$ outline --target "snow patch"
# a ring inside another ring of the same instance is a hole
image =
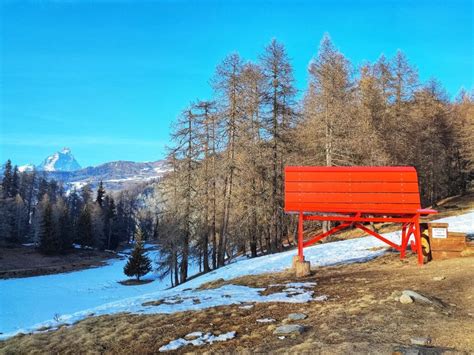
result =
[[[201,346],[207,343],[211,344],[215,342],[220,342],[227,341],[233,339],[236,335],[236,331],[233,331],[222,334],[216,336],[211,333],[207,333],[202,336],[202,332],[194,332],[185,336],[190,337],[196,334],[201,334],[195,339],[191,340],[187,340],[183,338],[178,338],[180,339],[173,340],[169,343],[159,348],[160,353],[161,352],[173,351],[187,345]]]
[[[261,319],[257,319],[256,322],[261,323],[271,323],[276,321],[275,319],[271,318],[265,318]]]
[[[251,308],[251,304],[257,302],[283,302],[302,303],[312,301],[326,301],[328,296],[313,294],[317,283],[297,282],[282,284],[283,291],[264,296],[259,293],[262,289],[233,285],[228,285],[212,290],[196,290],[203,284],[220,279],[229,280],[240,276],[283,271],[289,267],[295,252],[295,250],[250,259],[244,258],[209,273],[193,279],[173,289],[167,289],[170,285],[168,279],[161,280],[151,272],[143,278],[154,282],[135,286],[125,286],[117,283],[124,279],[123,270],[126,259],[110,259],[106,265],[95,268],[59,274],[13,279],[0,280],[0,334],[0,339],[8,338],[21,332],[26,333],[44,326],[57,327],[62,322],[71,323],[92,315],[111,314],[121,312],[128,312],[144,314],[165,313],[202,309],[222,305],[238,304],[245,309]],[[316,245],[305,249],[305,257],[314,266],[322,266],[367,261],[387,252],[382,249],[373,248],[386,245],[372,236]],[[435,221],[449,223],[449,230],[474,234],[474,210],[466,214],[446,218]],[[142,306],[146,301],[173,301],[179,298],[183,301],[179,303]],[[400,232],[383,234],[386,239],[400,243]],[[160,259],[159,251],[154,250],[148,252],[152,260]],[[198,268],[194,265],[189,271],[189,276],[198,273]]]

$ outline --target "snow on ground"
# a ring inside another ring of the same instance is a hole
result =
[[[325,295],[313,295],[314,284],[308,284],[295,282],[286,284],[283,291],[265,296],[260,295],[260,289],[234,285],[226,285],[216,289],[196,291],[201,284],[222,278],[227,280],[241,276],[281,271],[289,267],[295,250],[286,252],[249,259],[241,258],[237,261],[219,269],[196,278],[173,289],[166,289],[170,286],[168,280],[159,280],[151,273],[144,278],[156,280],[147,284],[136,286],[124,286],[116,282],[124,279],[123,268],[126,260],[112,260],[102,267],[67,273],[16,279],[0,280],[0,338],[6,338],[18,333],[31,331],[44,326],[55,327],[62,323],[71,323],[91,315],[110,314],[121,312],[148,313],[171,313],[231,304],[241,304],[245,307],[254,302],[302,302],[327,300]],[[305,249],[305,257],[314,266],[318,266],[367,261],[386,252],[386,248],[377,248],[387,245],[373,237],[366,237],[313,246]],[[474,234],[474,211],[463,215],[445,218],[437,221],[449,223],[449,230]],[[400,243],[400,231],[383,235],[388,239]],[[157,251],[153,250],[148,253],[153,259],[159,256]],[[198,271],[191,270],[190,275]]]
[[[194,332],[189,334],[185,336],[185,338],[189,337],[194,339],[188,340],[181,338],[171,341],[170,343],[159,348],[159,352],[164,352],[176,350],[180,348],[189,344],[196,346],[201,346],[207,343],[211,344],[215,342],[220,342],[229,340],[234,338],[236,334],[235,330],[227,333],[221,334],[217,336],[210,333],[203,334],[202,332]]]

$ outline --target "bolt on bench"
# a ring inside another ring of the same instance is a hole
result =
[[[401,259],[405,257],[406,249],[410,236],[414,236],[411,246],[412,250],[417,253],[418,263],[423,265],[423,258],[420,225],[420,218],[427,215],[437,213],[434,209],[421,209],[417,173],[414,167],[322,167],[288,166],[285,170],[285,212],[291,214],[298,214],[299,218],[298,229],[298,255],[300,264],[304,261],[303,249],[330,235],[347,228],[356,227],[381,240],[400,252]],[[391,222],[402,223],[402,232],[401,245],[396,244],[364,226],[362,222]],[[338,221],[342,224],[303,242],[303,224],[304,220],[329,221]]]

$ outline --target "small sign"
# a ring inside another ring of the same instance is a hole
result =
[[[435,238],[447,238],[447,229],[445,228],[432,228],[432,237]]]

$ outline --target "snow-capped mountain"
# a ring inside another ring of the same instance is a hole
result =
[[[166,165],[166,161],[161,161],[147,162],[116,161],[103,164],[93,167],[89,167],[70,172],[59,171],[47,173],[48,177],[63,182],[68,190],[75,189],[79,189],[89,183],[94,190],[101,180],[108,191],[116,191],[121,190],[144,183],[158,180],[168,171]]]
[[[75,171],[81,169],[81,167],[72,154],[70,148],[63,148],[63,149],[46,158],[37,168],[38,170],[43,171],[53,172],[60,171]]]
[[[158,180],[169,170],[165,160],[161,160],[150,162],[116,161],[106,163],[96,166],[81,168],[68,147],[47,157],[38,167],[32,164],[22,165],[17,169],[22,172],[27,172],[35,170],[47,179],[53,179],[62,183],[67,191],[78,190],[87,183],[95,190],[101,180],[108,191],[117,191],[153,182]],[[3,170],[3,166],[0,166],[0,174]]]

